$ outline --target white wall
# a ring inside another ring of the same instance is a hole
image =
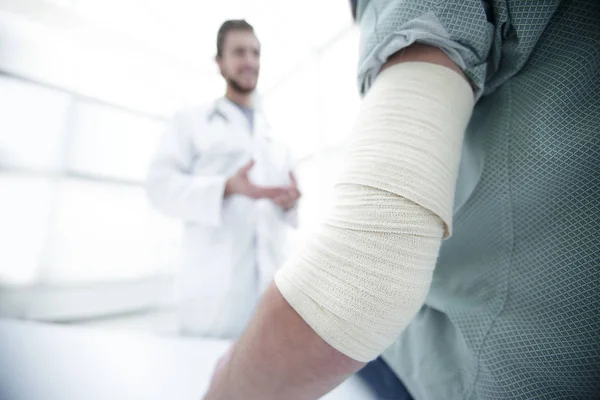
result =
[[[5,76],[0,77],[0,206],[0,282],[12,285],[85,283],[135,278],[160,273],[171,272],[179,241],[179,225],[157,214],[147,203],[141,184],[164,126],[163,120],[125,111],[109,105],[91,102],[62,92]]]
[[[300,211],[301,225],[307,226],[318,221],[328,208],[331,200],[331,191],[336,178],[343,165],[341,153],[347,137],[351,132],[360,102],[356,81],[356,67],[358,60],[358,30],[354,28],[346,31],[336,40],[309,58],[292,74],[266,94],[263,101],[275,134],[287,142],[291,147],[293,154],[298,161],[298,178],[304,193]]]

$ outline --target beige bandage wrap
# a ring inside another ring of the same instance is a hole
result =
[[[442,238],[450,235],[453,201],[463,135],[474,105],[472,89],[464,78],[449,68],[428,63],[410,62],[395,65],[382,72],[365,98],[346,155],[347,165],[334,191],[334,204],[330,215],[312,232],[276,276],[275,283],[284,297],[321,338],[341,352],[358,361],[373,360],[394,341],[422,305],[427,294]]]

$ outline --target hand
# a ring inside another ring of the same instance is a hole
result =
[[[288,210],[294,207],[301,196],[301,194],[298,188],[297,182],[293,173],[294,172],[289,172],[289,175],[291,183],[288,187],[285,188],[285,192],[273,198],[273,202],[285,210]]]
[[[243,195],[250,198],[255,199],[267,198],[274,199],[287,193],[288,188],[284,187],[270,187],[255,185],[249,179],[248,173],[254,165],[254,161],[250,161],[236,172],[236,174],[227,180],[224,193],[226,197],[235,194]]]

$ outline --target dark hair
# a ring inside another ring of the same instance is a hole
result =
[[[248,31],[254,33],[254,28],[249,23],[244,20],[228,20],[223,23],[220,28],[217,35],[217,58],[222,56],[223,47],[225,39],[228,33],[232,31]]]

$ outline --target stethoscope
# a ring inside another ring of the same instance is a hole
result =
[[[220,117],[227,123],[229,123],[229,120],[226,115],[222,113],[218,106],[215,106],[211,112],[207,115],[207,121],[211,123],[215,116],[219,116]]]
[[[220,117],[225,123],[229,123],[230,122],[228,117],[220,110],[219,105],[219,100],[217,100],[214,104],[211,111],[207,114],[206,118],[207,122],[211,123],[216,116]],[[266,140],[270,141],[272,139],[269,137],[265,137]]]

